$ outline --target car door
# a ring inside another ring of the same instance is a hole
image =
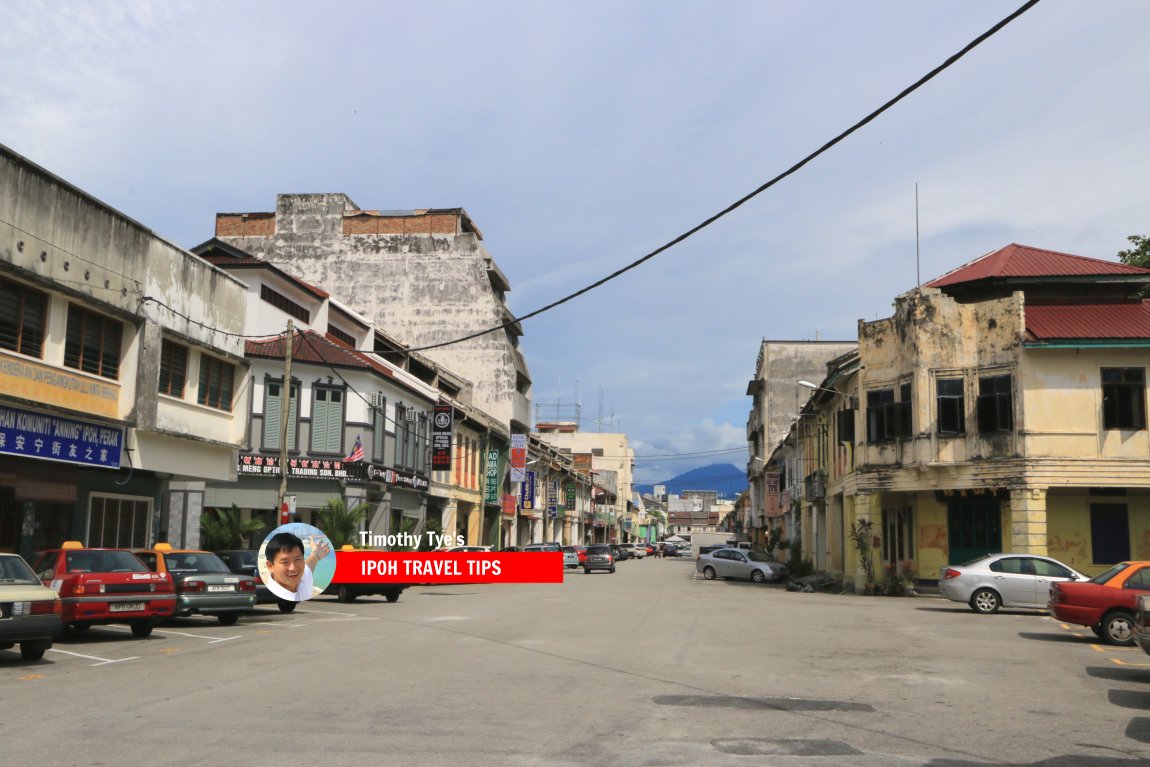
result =
[[[711,560],[715,569],[716,573],[719,577],[731,577],[731,563],[728,550],[721,550],[714,551],[711,555]]]
[[[726,552],[730,558],[731,577],[742,579],[749,579],[751,575],[752,564],[743,553],[729,548]]]
[[[1005,557],[991,563],[989,567],[993,574],[992,581],[1002,596],[1004,606],[1030,606],[1036,604],[1037,580],[1034,566],[1030,557]]]
[[[1076,580],[1074,573],[1059,563],[1052,560],[1032,556],[1031,560],[1036,572],[1036,603],[1044,607],[1049,605],[1051,584],[1055,582],[1061,582]]]

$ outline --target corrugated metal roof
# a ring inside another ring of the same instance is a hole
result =
[[[1061,276],[1142,275],[1150,274],[1150,270],[1114,262],[1063,253],[1016,244],[1011,244],[1001,249],[985,255],[959,267],[926,284],[935,288],[996,278],[1045,277]]]
[[[1026,328],[1030,336],[1037,340],[1072,339],[1150,339],[1150,300],[1141,302],[1059,305],[1029,305],[1025,307]]]

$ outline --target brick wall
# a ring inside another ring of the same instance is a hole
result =
[[[343,235],[408,235],[457,234],[459,230],[459,216],[455,214],[418,214],[411,216],[383,216],[366,212],[362,212],[345,216],[343,220]]]
[[[219,237],[265,236],[271,236],[275,234],[275,213],[246,213],[244,214],[217,214],[215,235]]]

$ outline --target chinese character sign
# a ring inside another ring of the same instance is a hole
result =
[[[447,471],[451,469],[453,406],[448,404],[434,406],[432,437],[432,471]]]
[[[19,456],[110,468],[119,468],[124,435],[123,428],[103,426],[51,415],[0,406],[0,453]]]
[[[486,454],[485,477],[485,503],[490,504],[498,504],[500,501],[501,479],[500,464],[500,451],[496,450],[488,450]]]

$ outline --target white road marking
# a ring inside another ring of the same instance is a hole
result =
[[[98,666],[138,659],[139,655],[120,659],[107,659],[58,649],[50,647],[49,652],[54,652],[100,662],[89,665],[94,666]]]

